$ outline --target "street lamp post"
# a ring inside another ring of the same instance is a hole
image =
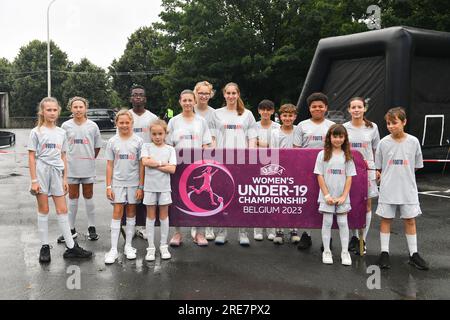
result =
[[[47,10],[47,69],[48,97],[52,96],[51,95],[51,71],[50,52],[50,45],[49,26],[49,13],[51,5],[57,0],[52,0],[49,4]]]

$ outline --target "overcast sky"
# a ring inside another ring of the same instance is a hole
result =
[[[62,50],[68,54],[69,60],[78,63],[80,59],[85,57],[95,64],[104,68],[108,67],[114,58],[119,58],[125,49],[128,37],[137,29],[142,26],[148,26],[159,19],[161,0],[57,0],[51,5],[50,14],[50,37]],[[50,0],[0,0],[0,57],[6,58],[12,62],[17,55],[20,48],[35,39],[47,42],[47,10]]]

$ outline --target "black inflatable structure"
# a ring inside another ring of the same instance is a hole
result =
[[[306,99],[312,92],[324,92],[329,98],[330,119],[348,120],[347,104],[350,97],[359,96],[368,99],[367,118],[378,124],[382,137],[388,134],[384,119],[385,112],[392,107],[401,106],[406,109],[408,117],[407,131],[418,138],[421,143],[425,159],[448,159],[450,147],[450,33],[406,27],[393,27],[384,29],[343,36],[328,38],[320,40],[298,102],[299,121],[309,117]],[[431,167],[443,167],[442,163]]]

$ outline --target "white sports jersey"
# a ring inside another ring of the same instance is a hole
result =
[[[216,148],[248,148],[248,140],[257,138],[256,123],[254,116],[249,110],[245,109],[244,113],[240,117],[236,110],[228,110],[227,107],[223,107],[214,111],[211,124],[211,130],[212,134],[216,139]]]
[[[376,178],[374,158],[374,151],[377,147],[380,141],[380,137],[377,125],[374,122],[372,128],[364,126],[358,128],[352,125],[351,121],[350,121],[343,124],[347,130],[351,149],[359,151],[363,157],[366,161],[370,170],[368,172],[368,176],[370,180],[375,180]]]
[[[117,134],[108,140],[105,153],[106,159],[114,161],[112,186],[117,187],[133,187],[139,185],[139,164],[140,154],[143,143],[142,139],[135,134],[134,134],[129,138],[124,140]]]
[[[273,121],[271,121],[271,125],[267,128],[263,128],[261,124],[261,120],[256,123],[257,137],[258,135],[258,141],[267,144],[271,147],[271,133],[276,129],[280,128],[280,124],[277,123]]]
[[[317,156],[314,170],[314,174],[321,175],[323,176],[330,195],[331,197],[336,198],[340,197],[344,191],[346,179],[347,177],[356,175],[356,169],[353,160],[345,161],[345,153],[343,152],[338,155],[332,155],[330,160],[326,162],[324,160],[324,150],[321,150]],[[318,201],[320,203],[327,203],[321,189],[320,191]],[[350,204],[350,198],[348,194],[344,204]]]
[[[415,176],[415,169],[423,168],[423,161],[421,148],[418,139],[411,135],[407,134],[406,138],[401,142],[397,142],[389,135],[381,139],[375,154],[375,167],[382,170],[381,175],[380,193],[378,202],[388,204],[419,204],[418,191]]]
[[[59,127],[49,128],[42,126],[40,128],[36,127],[32,129],[29,138],[27,148],[31,151],[35,151],[36,160],[56,168],[61,171],[64,170],[64,162],[61,158],[61,154],[67,151],[67,141],[65,131]]]
[[[144,192],[167,192],[171,191],[170,177],[170,173],[165,173],[155,168],[145,167],[145,177]],[[161,161],[164,163],[168,163],[172,165],[177,165],[176,153],[175,149],[171,146],[165,144],[162,146],[157,146],[153,143],[147,143],[143,145],[141,155],[141,159],[145,157],[149,157],[157,161]]]
[[[95,148],[102,148],[102,141],[99,129],[96,123],[89,119],[79,126],[72,118],[62,124],[61,128],[65,130],[68,144],[67,158],[68,164],[68,177],[75,178],[84,178],[95,177]]]
[[[207,122],[209,128],[211,128],[211,123],[213,114],[215,110],[215,109],[209,106],[207,107],[206,111],[200,111],[197,106],[194,106],[194,112],[198,115],[204,118]]]
[[[296,126],[294,124],[292,132],[288,134],[286,134],[281,128],[281,127],[272,131],[270,147],[273,148],[293,148],[293,144],[294,134]]]
[[[295,145],[301,148],[323,148],[324,146],[325,138],[329,128],[335,123],[325,118],[322,123],[318,124],[314,123],[310,118],[301,122],[297,125],[296,130],[294,134],[294,145]]]
[[[210,144],[212,141],[210,130],[205,119],[200,116],[196,115],[194,117],[191,121],[187,121],[185,117],[181,113],[169,120],[168,127],[168,134],[166,138],[166,142],[176,148],[201,148],[203,145]]]
[[[144,143],[150,143],[151,141],[149,128],[151,123],[159,118],[156,115],[151,112],[147,110],[141,115],[140,116],[136,114],[133,110],[133,109],[128,110],[130,111],[133,117],[134,122],[133,125],[133,132],[142,139],[143,139]]]

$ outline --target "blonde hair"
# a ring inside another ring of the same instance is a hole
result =
[[[67,105],[67,110],[71,111],[72,104],[76,101],[80,101],[85,105],[86,111],[89,107],[89,103],[88,100],[82,97],[76,96],[71,98],[70,98]],[[87,118],[87,114],[85,114],[85,118]]]
[[[152,128],[156,126],[160,126],[164,129],[165,133],[167,133],[167,129],[168,125],[167,124],[164,120],[160,119],[158,119],[151,122],[149,128],[151,133]]]
[[[43,112],[44,108],[44,104],[49,102],[52,103],[56,103],[58,108],[58,116],[60,115],[61,111],[61,107],[57,99],[53,97],[44,97],[40,102],[37,109],[37,117],[38,115],[37,125],[38,129],[43,125],[45,121]]]
[[[118,112],[117,113],[115,117],[115,122],[117,125],[117,122],[120,116],[124,115],[128,116],[132,123],[134,122],[133,116],[132,115],[128,109],[122,108],[124,109],[122,109]]]
[[[197,82],[197,84],[195,86],[193,92],[194,90],[195,95],[197,95],[198,91],[201,86],[207,86],[210,91],[210,98],[213,98],[215,94],[215,90],[213,88],[212,84],[207,81],[199,81],[201,82]]]
[[[226,89],[230,86],[234,86],[236,89],[239,95],[239,97],[237,103],[237,112],[239,116],[243,114],[245,110],[245,106],[243,101],[240,96],[241,95],[239,87],[236,83],[231,82],[227,84],[226,84],[224,88],[223,89],[223,93],[225,96]]]

